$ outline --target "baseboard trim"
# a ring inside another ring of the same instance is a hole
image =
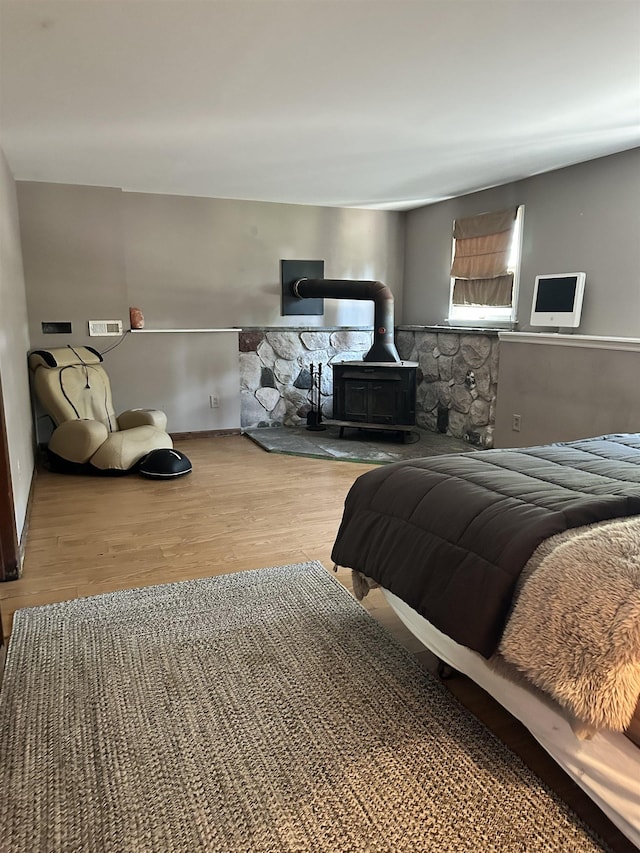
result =
[[[172,440],[176,441],[203,438],[209,438],[230,435],[240,435],[241,431],[240,428],[229,428],[231,429],[210,430],[187,432],[174,432],[170,433]]]
[[[25,512],[25,518],[20,537],[18,551],[18,558],[17,575],[11,579],[16,580],[22,577],[24,564],[25,554],[33,504],[36,479],[38,475],[38,469],[34,459],[34,466],[32,474]]]
[[[15,532],[15,545],[10,560],[6,560],[5,554],[4,575],[0,578],[0,582],[8,582],[17,580],[22,577],[27,540],[33,501],[35,479],[37,475],[37,470],[34,459],[34,466],[32,474],[25,512],[24,522],[19,537],[17,529]]]
[[[25,514],[25,518],[20,538],[19,547],[19,577],[22,576],[28,534],[30,527],[31,515],[33,504],[36,479],[38,475],[38,470],[37,465],[34,465],[27,502]]]

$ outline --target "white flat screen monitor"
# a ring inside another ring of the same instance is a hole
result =
[[[530,323],[533,326],[578,327],[580,322],[586,274],[579,272],[536,276]]]

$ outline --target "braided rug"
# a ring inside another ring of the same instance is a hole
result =
[[[320,563],[312,562],[120,592],[17,611],[2,691],[0,846],[3,852],[119,853],[220,851],[224,853],[383,851],[387,853],[525,851],[590,852],[604,849],[562,802],[381,628]]]

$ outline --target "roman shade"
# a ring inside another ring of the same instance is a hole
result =
[[[517,206],[503,210],[455,220],[454,225],[455,250],[451,273],[454,280],[452,304],[457,305],[477,305],[508,306],[512,305],[513,275],[507,268],[516,219]]]

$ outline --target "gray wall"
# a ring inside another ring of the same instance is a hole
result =
[[[534,279],[538,272],[586,270],[587,287],[580,335],[640,337],[640,149],[635,149],[508,185],[444,202],[404,214],[127,193],[111,189],[30,183],[17,184],[28,298],[31,346],[67,344],[70,338],[41,335],[41,320],[72,320],[74,342],[94,344],[103,351],[117,339],[86,337],[87,319],[127,319],[130,304],[143,308],[148,328],[298,325],[300,318],[280,317],[279,262],[281,258],[324,258],[326,277],[382,279],[396,296],[396,323],[437,324],[446,316],[453,218],[522,202],[525,208],[520,307],[521,328],[526,329]],[[167,411],[172,432],[239,427],[237,344],[235,333],[169,334],[131,334],[104,359],[113,381],[116,408],[157,405]],[[529,346],[501,348],[495,446],[577,437],[597,428],[614,431],[636,422],[629,405],[627,381],[610,387],[619,405],[608,407],[609,417],[592,425],[580,413],[592,404],[593,366],[601,356],[581,349],[565,360],[554,350],[553,373],[534,405],[535,385],[524,380],[534,368]],[[370,304],[327,300],[325,316],[303,318],[308,326],[370,325],[373,311]],[[510,432],[512,413],[523,415],[521,434]],[[209,394],[222,397],[220,409],[209,409]],[[624,376],[628,368],[626,359],[619,369]]]
[[[17,183],[32,347],[88,343],[103,352],[118,339],[87,336],[88,319],[121,319],[127,329],[129,305],[143,309],[146,332],[129,334],[118,347],[104,356],[112,382],[116,410],[120,411],[130,406],[156,406],[167,411],[170,432],[240,428],[237,333],[152,333],[148,330],[227,328],[233,326],[368,326],[373,322],[373,303],[325,299],[325,316],[280,317],[280,259],[296,258],[325,260],[325,277],[380,279],[393,290],[398,312],[402,311],[403,252],[404,239],[401,213],[128,193],[113,189],[26,182]],[[72,336],[42,335],[41,321],[70,320],[74,326]],[[218,410],[208,407],[211,393],[222,398]]]
[[[0,148],[0,370],[10,463],[16,529],[20,541],[25,522],[30,487],[34,468],[32,419],[28,384],[27,355],[29,344],[26,297],[20,243],[15,183],[10,173],[3,153]]]
[[[587,274],[582,320],[577,336],[640,338],[640,148],[617,154],[475,194],[449,200],[407,213],[403,323],[440,324],[447,315],[452,221],[457,217],[518,204],[525,204],[519,311],[520,329],[532,331],[528,323],[535,276],[541,273],[583,271]],[[640,412],[636,378],[640,372],[640,353],[584,347],[572,348],[501,342],[494,446],[520,446],[581,437],[608,432],[640,431]],[[522,415],[522,432],[511,431],[512,414]]]
[[[500,341],[500,370],[494,442],[496,447],[525,446],[581,438],[609,433],[640,432],[640,395],[638,391],[638,377],[640,373],[640,340],[634,352],[586,346],[562,346],[544,343],[543,337],[539,343]],[[512,414],[521,415],[521,432],[512,431]]]
[[[640,337],[640,148],[631,150],[474,194],[459,197],[409,212],[406,216],[406,244],[403,324],[441,324],[448,313],[452,223],[455,218],[518,204],[525,204],[522,259],[518,311],[519,329],[528,329],[535,276],[543,273],[585,271],[587,276],[580,334]]]
[[[150,327],[299,326],[301,317],[280,316],[280,259],[324,259],[325,278],[381,279],[393,290],[398,317],[402,312],[403,250],[401,215],[384,212],[229,200],[126,193],[122,199],[126,283],[131,304],[140,305]],[[373,323],[373,304],[346,300],[326,300],[324,316],[302,317],[302,324],[314,326],[363,325]]]

